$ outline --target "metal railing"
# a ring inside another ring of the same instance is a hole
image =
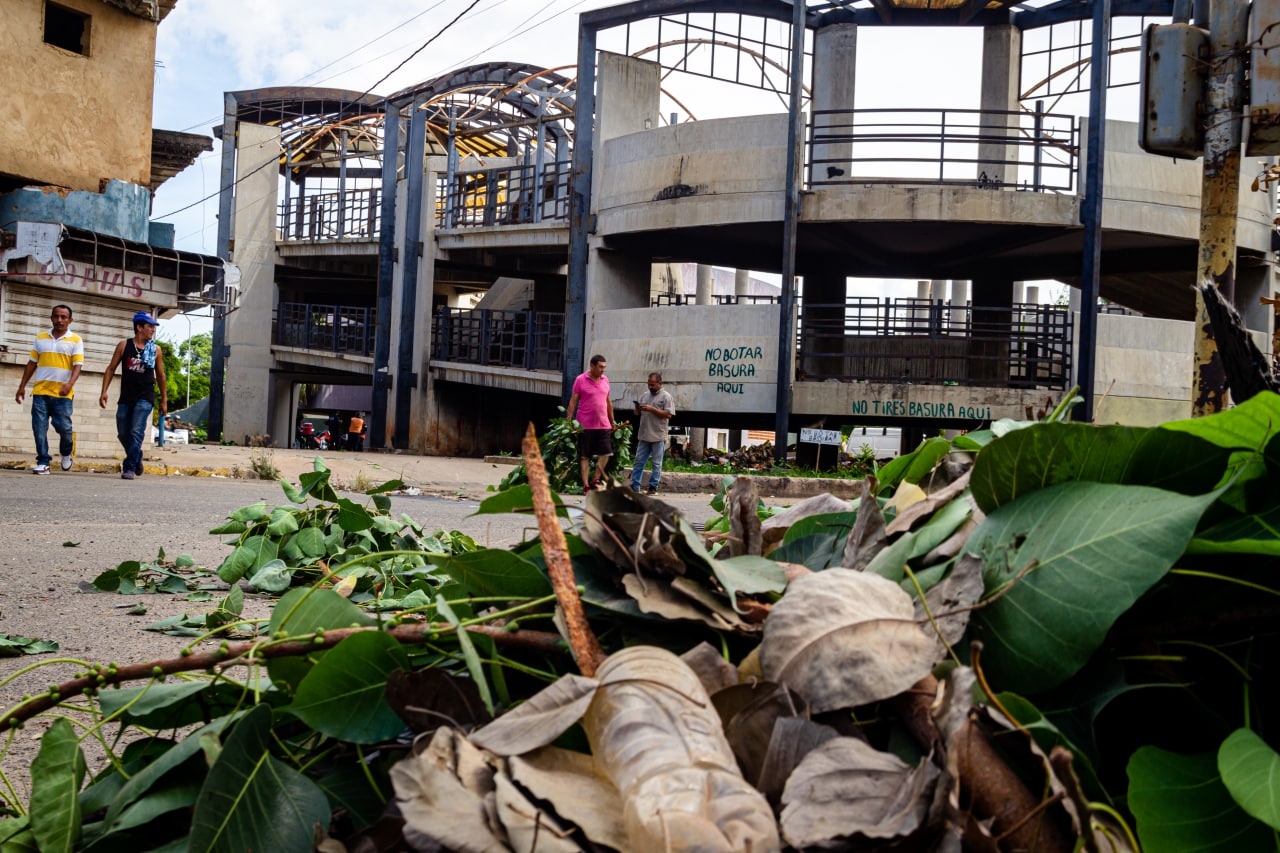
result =
[[[780,296],[768,294],[718,294],[713,296],[714,304],[721,305],[746,304],[774,304],[778,303]],[[665,293],[657,293],[652,296],[650,307],[655,307],[677,305],[696,305],[696,296],[687,294]]]
[[[527,310],[500,310],[441,308],[432,316],[432,358],[436,360],[537,370],[564,370],[565,314]]]
[[[277,308],[273,332],[273,342],[278,345],[330,352],[372,356],[376,330],[376,309],[371,307],[328,305],[304,303],[280,303]]]
[[[438,176],[437,226],[441,228],[456,228],[519,224],[567,220],[569,215],[571,164],[567,162],[552,162],[544,165],[540,177],[536,165],[522,165],[458,172],[450,183],[448,175]]]
[[[371,241],[377,240],[380,234],[381,192],[380,188],[367,188],[306,196],[302,195],[280,202],[277,214],[277,224],[279,239],[286,242],[318,242],[343,239]]]
[[[809,186],[816,187],[849,184],[884,184],[955,185],[987,189],[1044,192],[1072,192],[1077,185],[1079,132],[1074,116],[1043,112],[1040,101],[1034,112],[961,109],[863,109],[814,111],[807,151]]]
[[[815,380],[834,378],[847,380],[1052,389],[1066,389],[1071,377],[1072,323],[1067,307],[1020,303],[1004,309],[911,299],[850,298],[845,304],[804,304],[801,313],[797,363],[797,378]]]

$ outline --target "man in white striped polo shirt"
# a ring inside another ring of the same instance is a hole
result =
[[[71,308],[65,305],[57,305],[51,311],[51,329],[38,334],[34,342],[15,397],[18,405],[24,401],[28,381],[34,377],[32,404],[32,427],[36,445],[37,461],[32,473],[49,475],[51,458],[49,451],[47,434],[51,422],[59,437],[60,468],[65,471],[72,467],[73,440],[72,410],[73,388],[81,372],[84,359],[84,347],[81,337],[68,330],[73,316]]]

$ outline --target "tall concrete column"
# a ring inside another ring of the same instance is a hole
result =
[[[688,456],[691,461],[701,462],[705,455],[707,431],[706,428],[698,427],[690,429],[690,436],[688,446]]]
[[[966,280],[951,280],[950,299],[951,310],[950,325],[953,331],[959,331],[965,328],[967,321],[970,282]]]
[[[735,269],[734,290],[735,296],[740,297],[750,295],[750,270]]]
[[[848,111],[855,107],[855,75],[857,48],[857,24],[839,24],[819,29],[814,36],[814,60],[812,101],[814,145],[812,149],[811,178],[814,183],[847,181],[851,176],[852,143],[850,139],[853,117]],[[838,112],[824,113],[829,110]]]
[[[969,352],[975,357],[970,364],[969,377],[997,387],[1005,385],[1009,377],[1007,361],[1010,353],[1008,337],[1011,330],[1013,292],[1014,286],[1013,280],[994,277],[973,281],[972,313],[973,319],[973,338]]]
[[[237,147],[237,182],[234,196],[232,259],[241,269],[240,309],[226,314],[226,342],[229,348],[226,370],[223,431],[225,438],[240,444],[245,435],[271,434],[279,446],[290,446],[292,434],[287,398],[279,405],[271,399],[270,371],[275,362],[271,351],[272,319],[276,305],[275,264],[278,169],[271,165],[280,158],[281,140],[279,128],[241,122],[234,143]]]
[[[709,305],[714,304],[714,269],[708,265],[699,264],[696,268],[696,281],[695,304],[700,305]]]
[[[985,173],[987,181],[997,186],[1016,186],[1018,179],[1017,165],[1019,147],[1007,143],[1018,135],[1019,122],[1017,114],[1019,99],[1021,52],[1021,32],[1016,26],[1003,24],[984,27],[980,104],[983,113],[980,124],[982,135],[990,138],[978,146],[978,179]]]
[[[847,279],[843,272],[811,271],[804,279],[801,315],[801,352],[800,377],[809,380],[845,376],[848,372],[843,356],[846,345],[844,322],[847,299]],[[827,352],[834,356],[824,357]]]
[[[599,186],[603,176],[603,144],[615,137],[660,127],[660,66],[655,63],[601,51],[598,56],[598,70],[593,150],[592,199],[599,198]],[[646,307],[649,303],[652,268],[651,258],[625,254],[606,249],[598,238],[589,237],[584,306],[586,325],[582,363],[565,365],[566,378],[586,369],[586,361],[593,350],[594,316],[597,311],[619,308]]]

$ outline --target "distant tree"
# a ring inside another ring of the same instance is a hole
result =
[[[169,407],[171,411],[183,408],[187,405],[188,371],[188,355],[190,368],[190,400],[194,402],[208,396],[211,358],[211,333],[201,333],[181,342],[163,341],[163,348]]]

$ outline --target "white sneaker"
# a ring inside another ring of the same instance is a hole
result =
[[[61,457],[60,463],[61,465],[61,470],[68,471],[72,468],[73,462],[71,455],[65,455]]]
[[[41,465],[37,464],[31,469],[33,474],[40,475],[47,475],[50,473],[50,469],[48,465]]]

